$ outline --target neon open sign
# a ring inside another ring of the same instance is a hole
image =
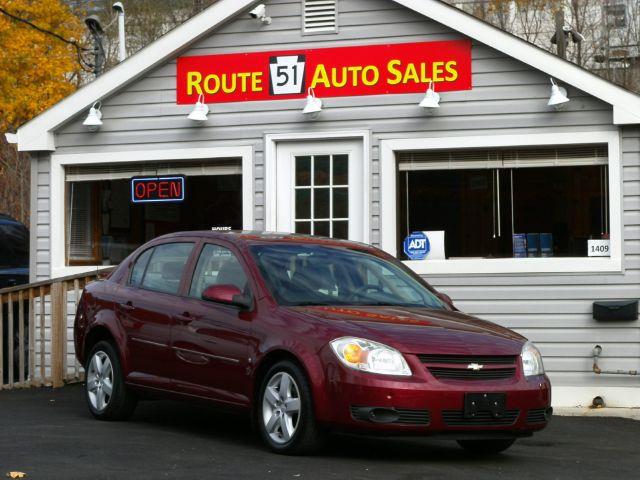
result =
[[[172,202],[180,202],[185,200],[185,176],[168,176],[166,177],[145,177],[147,178],[137,177],[131,179],[131,201],[134,203],[149,203]]]

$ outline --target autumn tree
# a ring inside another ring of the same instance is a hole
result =
[[[15,147],[6,144],[4,133],[15,131],[18,127],[71,93],[78,87],[80,66],[78,62],[78,52],[76,47],[14,18],[23,19],[44,30],[50,31],[69,41],[78,41],[82,35],[82,24],[61,0],[0,0],[0,132],[2,136],[0,147],[0,213],[7,213],[28,224],[29,174],[29,162],[26,156],[17,154]]]

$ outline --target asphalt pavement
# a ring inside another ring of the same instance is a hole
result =
[[[96,421],[88,414],[80,384],[57,389],[0,391],[0,479],[10,470],[27,473],[27,479],[297,479],[333,479],[348,480],[371,479],[493,479],[497,478],[534,479],[640,479],[640,422],[626,419],[608,418],[554,417],[548,428],[533,437],[519,440],[507,453],[492,457],[473,456],[461,449],[453,441],[424,438],[373,438],[341,435],[332,437],[328,445],[316,455],[305,457],[289,457],[272,454],[263,447],[245,418],[216,413],[207,407],[180,402],[160,401],[141,403],[130,421],[113,423]]]

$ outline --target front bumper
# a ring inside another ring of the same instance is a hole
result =
[[[335,429],[385,434],[429,435],[438,434],[454,434],[458,438],[480,436],[484,437],[505,436],[526,436],[545,427],[551,414],[551,385],[546,375],[525,378],[519,367],[514,378],[498,380],[437,380],[415,356],[405,355],[413,373],[412,377],[393,377],[366,373],[349,369],[334,361],[326,363],[327,388],[322,397],[328,405],[317,405],[319,420]],[[485,411],[473,418],[464,418],[464,399],[466,393],[506,393],[505,411],[503,417],[497,418]]]

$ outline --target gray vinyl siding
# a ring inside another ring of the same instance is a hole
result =
[[[40,152],[32,157],[31,164],[31,218],[30,241],[30,281],[32,282],[49,279],[51,275],[50,252],[50,158],[48,154]]]
[[[102,103],[104,124],[98,133],[87,133],[79,116],[56,132],[57,153],[83,153],[145,149],[176,149],[190,147],[237,146],[251,145],[254,149],[254,216],[256,229],[264,229],[264,134],[368,129],[371,133],[371,243],[378,245],[380,237],[379,141],[393,138],[428,137],[617,130],[612,123],[612,107],[572,87],[567,87],[571,101],[561,113],[550,110],[546,105],[550,90],[549,76],[474,41],[472,49],[473,90],[443,94],[440,110],[429,117],[417,105],[422,95],[397,95],[324,99],[325,109],[316,122],[303,118],[301,100],[214,104],[206,126],[194,127],[186,117],[192,107],[175,105],[176,62],[171,61],[136,80]],[[638,386],[631,377],[597,377],[591,373],[591,350],[596,343],[603,345],[606,368],[623,369],[640,368],[640,329],[637,322],[600,324],[591,319],[591,305],[595,299],[639,298],[640,294],[640,128],[622,128],[623,171],[624,273],[580,275],[477,275],[428,278],[434,285],[448,293],[463,310],[517,330],[540,345],[553,381],[561,385],[599,385]],[[339,0],[339,33],[305,36],[301,32],[301,1],[273,0],[267,2],[272,24],[264,27],[243,14],[205,39],[185,50],[182,55],[193,55],[302,48],[462,39],[460,34],[386,0]],[[38,195],[43,215],[38,235],[44,247],[37,269],[44,269],[48,259],[46,249],[48,230],[45,217],[49,207],[44,169]],[[43,170],[49,161],[42,158]]]

